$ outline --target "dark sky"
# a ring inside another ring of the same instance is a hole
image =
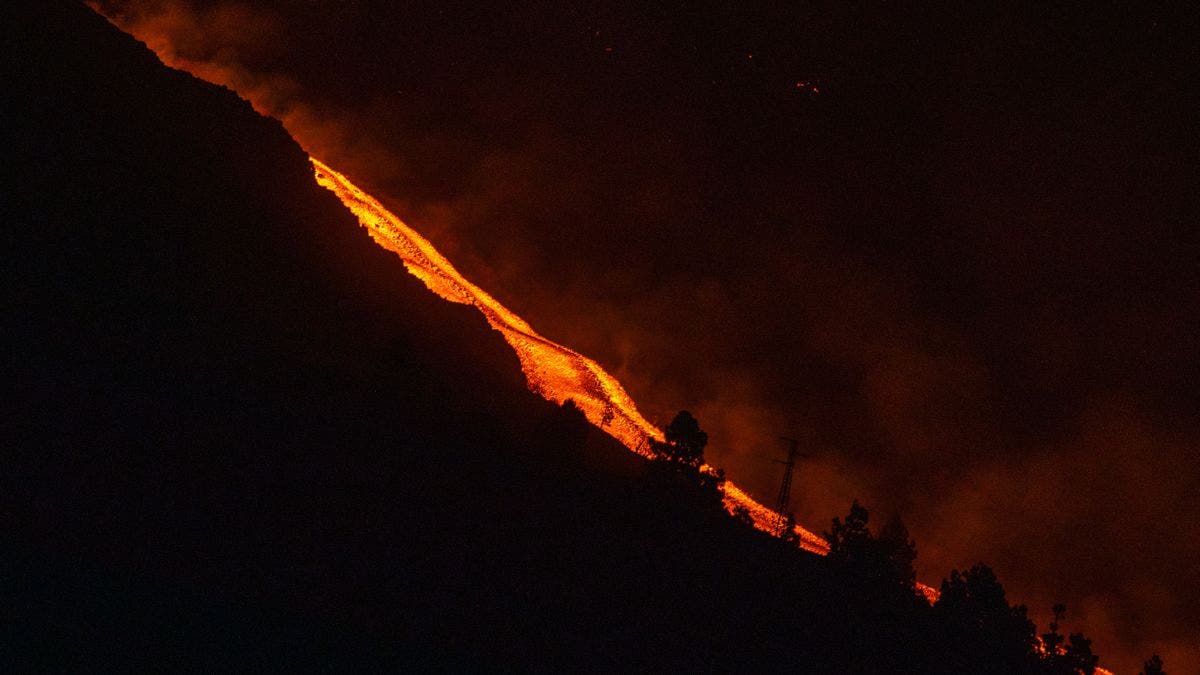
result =
[[[233,88],[281,120],[306,148],[389,203],[473,280],[550,337],[599,360],[625,384],[649,418],[662,424],[679,408],[692,409],[713,438],[708,459],[768,502],[779,480],[777,466],[758,456],[780,454],[779,435],[797,436],[812,455],[800,468],[794,505],[799,521],[818,530],[856,497],[881,514],[900,512],[918,541],[921,578],[934,583],[952,568],[986,560],[1043,626],[1052,601],[1068,603],[1068,628],[1089,633],[1108,666],[1130,671],[1155,649],[1177,673],[1200,660],[1200,341],[1200,236],[1197,232],[1197,13],[1147,5],[1084,10],[1037,7],[914,9],[891,3],[514,3],[504,8],[472,4],[379,2],[326,3],[104,2],[108,14],[173,62]]]

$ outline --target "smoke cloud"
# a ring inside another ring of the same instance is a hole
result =
[[[229,87],[286,126],[303,147],[377,195],[438,246],[465,274],[548,336],[602,362],[660,425],[681,408],[691,409],[711,435],[709,460],[768,503],[779,482],[780,435],[799,438],[808,455],[800,465],[793,505],[798,521],[818,531],[859,497],[880,518],[901,513],[918,543],[920,577],[929,583],[981,559],[996,568],[1012,599],[1026,603],[1044,628],[1052,602],[1068,604],[1067,629],[1089,633],[1107,666],[1129,671],[1157,651],[1173,671],[1200,662],[1200,514],[1191,500],[1200,487],[1200,279],[1194,203],[1183,112],[1194,109],[1175,63],[1161,35],[1124,32],[1140,16],[1095,20],[987,16],[945,32],[944,16],[887,16],[875,23],[844,13],[773,17],[705,7],[684,18],[627,4],[605,10],[519,6],[481,22],[474,9],[347,3],[335,11],[244,2],[97,2],[113,23],[145,42],[168,64]],[[1136,99],[1112,88],[1130,71],[1148,72]],[[1011,40],[987,31],[1006,20],[1029,29]],[[826,83],[820,95],[795,90],[796,80]]]

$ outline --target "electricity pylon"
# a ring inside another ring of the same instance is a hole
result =
[[[799,451],[799,440],[785,437],[779,437],[788,443],[788,454],[786,460],[773,459],[772,461],[785,465],[785,470],[776,505],[776,510],[778,514],[776,529],[778,533],[782,534],[787,525],[790,502],[790,492],[795,464],[798,457],[805,457]]]

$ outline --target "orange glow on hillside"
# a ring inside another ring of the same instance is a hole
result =
[[[529,324],[465,278],[428,241],[342,175],[314,158],[310,158],[319,184],[332,191],[359,220],[379,245],[399,255],[408,271],[423,281],[430,290],[449,301],[473,306],[483,314],[492,328],[499,331],[518,356],[530,390],[555,403],[573,400],[593,424],[642,456],[651,457],[649,440],[663,440],[663,432],[645,419],[620,383],[593,360],[539,335]],[[729,480],[725,482],[725,503],[729,510],[739,507],[747,510],[757,528],[774,533],[779,515],[755,500]],[[829,551],[824,539],[805,529],[796,527],[800,547],[823,556]]]
[[[500,332],[517,354],[531,390],[558,404],[572,398],[590,421],[639,454],[649,455],[648,439],[663,439],[662,432],[643,418],[621,385],[595,362],[536,333],[531,326],[461,275],[429,242],[382,206],[379,202],[356,187],[343,176],[317,160],[312,159],[318,183],[334,192],[355,215],[379,245],[399,255],[409,272],[423,281],[430,290],[449,301],[473,306],[483,314],[493,329]]]
[[[530,389],[557,404],[572,398],[590,421],[639,455],[650,457],[649,439],[663,439],[663,433],[641,415],[622,385],[596,362],[537,334],[526,322],[462,276],[432,244],[339,173],[310,156],[318,183],[335,193],[379,245],[399,255],[409,272],[423,281],[429,289],[448,301],[475,306],[517,353]],[[285,103],[294,84],[284,78],[257,77],[235,64],[192,59],[175,48],[175,34],[201,29],[211,30],[232,20],[243,20],[235,13],[233,19],[220,12],[206,18],[169,13],[148,15],[139,19],[105,15],[94,1],[86,3],[120,29],[144,41],[164,64],[236,91],[261,114],[278,118],[308,152],[318,151],[325,134],[306,116],[305,107]],[[775,533],[779,514],[756,501],[730,481],[725,482],[725,502],[730,511],[739,506],[747,510],[758,529]],[[800,547],[823,556],[829,550],[824,538],[797,526]],[[202,19],[203,26],[192,25]]]
[[[592,424],[614,437],[631,450],[645,457],[652,457],[649,440],[663,440],[663,432],[645,419],[620,383],[596,362],[540,335],[526,322],[462,276],[427,240],[342,175],[310,156],[318,183],[333,192],[356,217],[379,245],[399,255],[409,273],[422,280],[431,291],[449,301],[473,306],[483,314],[492,328],[500,332],[518,356],[530,390],[559,405],[571,398]],[[771,533],[776,531],[780,514],[758,502],[728,479],[724,484],[725,506],[730,512],[739,507],[745,509],[758,529]],[[821,555],[828,554],[828,543],[821,537],[797,525],[794,529],[800,548]],[[932,602],[937,599],[938,590],[919,583],[917,588]],[[713,468],[704,464],[700,470],[712,472]]]

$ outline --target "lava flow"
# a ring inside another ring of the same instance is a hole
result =
[[[500,332],[518,356],[530,389],[549,400],[560,404],[570,398],[583,411],[589,421],[638,454],[651,457],[649,440],[663,440],[663,432],[640,415],[633,401],[618,381],[593,360],[541,336],[526,322],[462,276],[428,241],[345,177],[314,158],[310,158],[319,184],[332,191],[359,220],[379,245],[399,255],[408,271],[423,281],[430,290],[449,301],[473,306],[483,314],[493,329]],[[730,510],[740,507],[747,510],[757,528],[770,532],[776,531],[779,515],[755,500],[731,482],[725,481],[725,505]],[[795,530],[801,548],[823,555],[829,551],[825,539],[797,526]]]
[[[528,324],[475,285],[466,280],[433,245],[338,172],[310,156],[319,184],[335,193],[379,245],[399,255],[409,272],[423,281],[435,293],[448,301],[475,306],[517,353],[530,389],[557,404],[571,398],[584,412],[588,420],[638,454],[650,457],[649,439],[662,440],[663,432],[644,418],[619,382],[594,361],[537,334]],[[246,98],[261,115],[284,118],[258,90],[238,78],[233,70],[181,55],[170,41],[152,31],[140,31],[119,18],[106,15],[94,0],[86,3],[120,29],[144,40],[165,64],[229,88]],[[756,501],[730,481],[725,482],[725,505],[731,511],[739,506],[747,511],[758,529],[774,533],[778,528],[779,514]],[[801,548],[823,555],[829,551],[826,540],[798,526],[795,530]]]

